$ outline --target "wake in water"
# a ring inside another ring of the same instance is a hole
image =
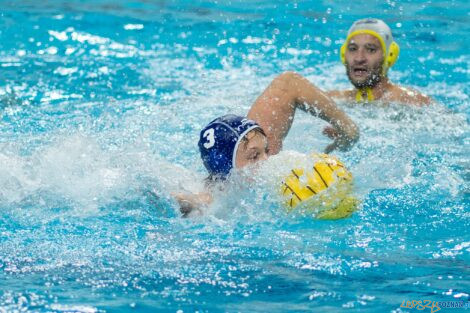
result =
[[[200,192],[204,187],[204,171],[178,165],[155,152],[140,140],[134,141],[129,136],[124,143],[116,144],[119,131],[111,130],[94,134],[74,133],[68,134],[64,133],[40,139],[43,143],[35,143],[36,148],[29,148],[29,144],[38,140],[33,137],[27,139],[23,138],[24,146],[12,146],[4,144],[0,157],[3,164],[0,174],[0,202],[8,207],[14,204],[28,203],[47,207],[65,203],[83,213],[103,206],[107,203],[141,196],[146,193],[155,199],[166,199],[166,205],[172,203],[171,192]],[[455,196],[468,188],[467,172],[469,165],[464,156],[468,151],[465,144],[468,128],[465,116],[447,110],[438,105],[425,108],[414,108],[397,105],[378,107],[357,106],[344,108],[361,126],[361,140],[351,152],[338,154],[355,176],[356,193],[362,198],[375,189],[398,188],[415,185],[426,186]],[[297,146],[297,150],[306,153],[315,152],[313,148],[325,146],[328,142],[320,133],[323,125],[313,118],[299,112],[290,134],[285,141],[287,149]],[[269,160],[255,175],[255,180],[267,182],[272,190],[281,182],[284,174],[302,160],[286,151]],[[160,109],[153,112],[130,112],[126,117],[124,127],[136,120],[152,121],[161,117]],[[160,136],[158,146],[174,146],[171,136]],[[192,151],[192,157],[187,161],[202,167],[197,151]],[[247,203],[253,202],[253,210],[258,210],[259,201],[248,197]],[[194,136],[182,132],[181,137],[183,143]],[[226,192],[223,197],[241,198]],[[268,199],[274,199],[277,191],[269,195]],[[176,151],[183,153],[176,145]]]
[[[13,214],[17,207],[26,206],[32,212],[53,208],[68,207],[73,210],[60,214],[83,216],[97,213],[99,208],[117,202],[124,202],[149,195],[149,201],[165,200],[167,206],[170,199],[170,193],[182,190],[196,192],[202,187],[202,179],[199,175],[167,161],[142,147],[128,146],[124,149],[114,146],[102,147],[95,138],[77,133],[72,135],[59,135],[25,155],[18,149],[13,150],[5,144],[0,155],[0,160],[3,165],[0,170],[0,203],[5,208],[11,208]],[[48,214],[47,218],[57,218]]]

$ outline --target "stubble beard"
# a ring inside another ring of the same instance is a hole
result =
[[[382,81],[383,77],[381,73],[382,67],[380,66],[373,68],[371,72],[365,80],[359,81],[354,80],[351,76],[351,70],[349,65],[347,63],[346,67],[347,73],[348,78],[353,85],[358,89],[367,88],[365,87],[373,88],[379,84]]]

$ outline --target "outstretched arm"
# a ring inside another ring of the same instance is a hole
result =
[[[344,150],[348,149],[358,140],[359,136],[358,128],[350,118],[341,110],[336,105],[327,95],[300,75],[292,72],[285,72],[274,79],[272,82],[258,98],[253,105],[248,113],[248,118],[255,120],[264,130],[268,138],[268,146],[270,154],[276,154],[282,149],[282,142],[288,133],[292,124],[297,107],[316,116],[317,116],[331,124],[338,133],[333,143],[328,146],[324,151],[328,153],[337,148]]]

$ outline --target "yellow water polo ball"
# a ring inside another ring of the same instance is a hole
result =
[[[312,162],[306,167],[300,167],[292,169],[282,182],[281,189],[284,204],[289,212],[295,211],[304,214],[313,215],[318,219],[338,219],[350,216],[357,208],[359,201],[352,195],[353,183],[353,176],[347,169],[342,162],[335,157],[325,154],[311,154]]]

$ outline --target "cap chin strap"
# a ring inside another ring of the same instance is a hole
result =
[[[373,94],[372,89],[371,87],[365,87],[363,88],[359,88],[356,93],[356,101],[359,102],[364,102],[366,101],[363,96],[365,93],[367,96],[367,101],[370,102],[375,100],[375,98]]]

